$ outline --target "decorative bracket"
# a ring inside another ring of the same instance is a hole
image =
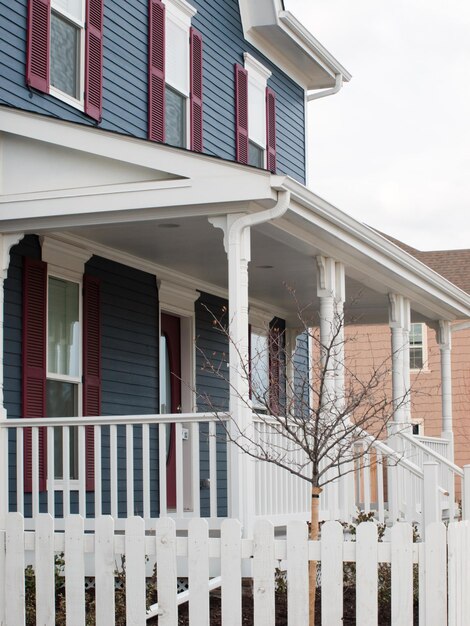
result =
[[[335,260],[329,257],[325,257],[320,255],[316,257],[317,271],[317,297],[334,297],[336,290],[336,265]]]
[[[10,234],[3,234],[0,239],[2,264],[2,278],[5,279],[7,278],[8,271],[10,263],[10,254],[11,248],[19,243],[24,236],[24,233],[14,233]]]
[[[229,233],[231,227],[237,220],[245,215],[244,213],[237,213],[207,218],[209,222],[214,228],[220,228],[223,232],[224,236],[223,239],[223,243],[226,254],[228,255],[229,251],[228,249]],[[248,262],[251,260],[250,229],[251,228],[247,227],[242,230],[240,245],[241,258]]]
[[[439,320],[439,325],[436,334],[438,343],[441,350],[451,350],[451,338],[452,334],[451,329],[451,322],[444,320]]]

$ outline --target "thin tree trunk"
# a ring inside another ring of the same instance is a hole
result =
[[[312,486],[311,496],[311,522],[309,538],[311,540],[318,540],[319,532],[319,503],[321,488]],[[316,590],[317,568],[317,561],[309,561],[309,626],[315,626],[315,610]]]

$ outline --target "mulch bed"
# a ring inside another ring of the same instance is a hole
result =
[[[355,626],[356,622],[355,611],[356,613],[355,590],[349,587],[345,587],[343,595],[344,614],[343,623],[346,626]],[[243,626],[254,626],[253,621],[253,599],[248,585],[244,585],[242,600],[242,622]],[[220,590],[216,590],[210,594],[210,624],[207,626],[222,626],[221,615],[221,603]],[[287,626],[287,593],[276,593],[276,621],[274,626]],[[392,626],[390,604],[379,607],[378,623],[381,626]],[[188,609],[188,605],[185,604],[179,607],[179,613],[178,626],[189,626]],[[321,590],[318,588],[316,602],[316,624],[321,625]],[[419,625],[418,616],[418,604],[415,602],[413,626]]]

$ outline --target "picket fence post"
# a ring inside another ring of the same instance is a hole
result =
[[[425,462],[423,465],[423,474],[424,478],[423,483],[423,517],[422,526],[424,538],[426,538],[426,529],[429,524],[440,521],[440,519],[438,485],[438,471],[439,467],[437,463],[431,462]]]
[[[241,585],[242,581],[241,540],[242,529],[241,524],[238,520],[232,519],[225,519],[221,526],[221,567],[222,589],[222,623],[226,626],[240,626],[242,619],[242,589]]]
[[[274,551],[274,526],[270,521],[264,520],[259,520],[254,524],[253,543],[254,548],[253,563],[253,592],[254,614],[254,623],[258,626],[272,626],[275,622],[275,583],[274,562],[275,558]]]
[[[159,518],[156,523],[156,561],[157,563],[159,610],[158,622],[159,626],[174,626],[177,622],[178,617],[177,600],[176,531],[175,522],[169,518]]]
[[[110,515],[97,518],[95,526],[95,608],[96,626],[114,626],[115,622],[115,585],[114,580],[115,562],[114,539],[114,520]]]
[[[208,589],[209,577],[209,548],[208,527],[207,520],[195,518],[189,522],[188,543],[188,578],[190,595],[189,598],[189,620],[191,624],[209,624],[209,593]]]
[[[85,622],[85,575],[84,552],[84,519],[79,515],[69,515],[65,521],[65,550],[64,554],[65,566],[66,612],[66,620],[67,626],[82,626]]]
[[[54,551],[54,521],[50,514],[46,513],[41,513],[36,516],[35,546],[36,580],[36,620],[37,624],[55,624],[55,574]]]
[[[364,626],[377,626],[378,612],[378,586],[377,567],[378,559],[377,536],[377,526],[372,522],[363,522],[357,527],[356,536],[356,616],[357,624]]]
[[[413,623],[413,533],[411,525],[403,522],[399,522],[394,525],[391,530],[391,577],[392,599],[392,622],[394,626],[408,626]]]
[[[447,623],[447,533],[446,528],[442,522],[435,522],[427,525],[426,529],[425,550],[425,622],[426,626],[445,626]]]
[[[291,582],[288,586],[288,620],[289,626],[302,626],[308,623],[309,594],[308,573],[308,528],[306,523],[302,521],[290,521],[287,527],[287,561],[288,583]]]
[[[18,513],[11,513],[6,515],[6,544],[5,569],[8,574],[5,578],[5,621],[7,625],[14,624],[25,624],[25,581],[24,577],[25,561],[24,538],[24,519],[22,515]]]
[[[125,528],[125,538],[126,574],[125,578],[126,584],[126,626],[146,626],[146,601],[145,568],[145,523],[143,519],[139,517],[132,516],[127,518]]]
[[[334,626],[342,626],[343,622],[343,545],[344,539],[342,526],[337,521],[329,521],[322,526],[321,537],[321,574],[322,596],[321,609],[322,623]],[[336,598],[333,603],[330,598]]]

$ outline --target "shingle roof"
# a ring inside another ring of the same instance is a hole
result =
[[[412,247],[384,233],[380,233],[390,241],[419,260],[464,291],[470,294],[470,249],[443,250],[435,251],[422,251]]]

